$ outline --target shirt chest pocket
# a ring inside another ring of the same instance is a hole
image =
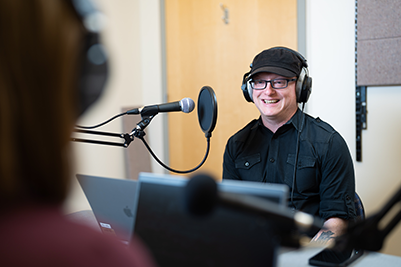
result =
[[[261,161],[261,158],[259,153],[242,158],[236,159],[235,162],[235,166],[237,169],[241,169],[248,170]]]
[[[300,192],[309,192],[318,190],[317,174],[316,159],[312,157],[308,156],[299,155],[298,160],[296,178],[296,189]],[[287,160],[286,183],[292,186],[293,175],[294,173],[295,154],[289,154]]]

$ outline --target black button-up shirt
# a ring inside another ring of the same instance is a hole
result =
[[[345,219],[355,218],[354,198],[355,190],[354,168],[349,150],[343,138],[328,124],[318,118],[316,119],[298,110],[294,116],[274,133],[263,125],[261,118],[252,121],[228,140],[224,154],[223,173],[223,179],[243,180],[268,183],[278,183],[288,185],[291,193],[295,175],[295,184],[293,192],[293,201],[289,198],[288,204],[299,210],[327,219],[331,217],[337,217]],[[296,171],[294,176],[294,170],[298,133],[301,129],[299,144],[298,162]]]

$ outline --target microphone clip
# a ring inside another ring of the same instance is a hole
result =
[[[146,134],[144,131],[145,128],[149,125],[151,121],[154,117],[154,115],[149,116],[141,114],[142,118],[142,120],[137,124],[136,128],[133,129],[129,135],[132,136],[134,136],[142,140],[143,138]],[[133,137],[132,138],[133,140]]]

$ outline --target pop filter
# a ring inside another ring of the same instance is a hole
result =
[[[198,97],[198,118],[200,126],[206,137],[211,137],[211,134],[215,127],[217,118],[217,101],[215,93],[212,88],[208,86],[204,86],[201,90]]]

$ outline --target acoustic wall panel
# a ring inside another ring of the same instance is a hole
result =
[[[357,0],[357,86],[363,86],[386,85],[401,85],[401,0]]]

